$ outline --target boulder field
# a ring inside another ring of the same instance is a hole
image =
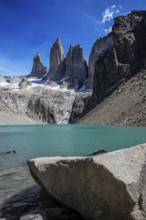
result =
[[[91,157],[49,157],[32,159],[28,161],[28,164],[31,174],[38,184],[44,188],[49,194],[62,203],[72,208],[80,213],[85,219],[98,220],[146,220],[146,144],[142,144],[137,146]]]

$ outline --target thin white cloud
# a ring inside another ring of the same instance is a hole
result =
[[[112,6],[106,8],[104,12],[102,12],[102,23],[104,23],[111,20],[121,12],[119,11],[123,8],[122,7],[120,4],[118,7],[116,5],[112,5]]]
[[[112,5],[111,8],[111,9],[116,8],[116,5]]]
[[[107,28],[109,29],[104,29],[104,32],[107,34],[111,32],[112,31],[112,27]]]

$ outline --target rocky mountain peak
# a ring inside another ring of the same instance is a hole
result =
[[[145,25],[146,27],[146,11],[133,11],[126,16],[120,16],[115,18],[113,28],[112,27],[113,33],[114,33],[118,35],[123,35],[126,31],[127,35],[129,31],[134,31],[135,27],[136,29],[138,25],[142,26]]]
[[[66,56],[67,62],[70,61],[68,62],[72,62],[72,64],[75,64],[75,62],[81,62],[85,61],[84,54],[82,47],[79,45],[73,46],[75,45],[70,45],[70,48]]]
[[[60,39],[58,38],[53,45],[50,52],[50,71],[52,68],[54,72],[55,71],[63,60],[64,58],[64,50]]]
[[[113,92],[122,82],[127,80],[132,77],[143,69],[145,69],[146,57],[146,11],[134,11],[126,16],[121,16],[116,18],[113,26],[111,35],[112,37],[113,43],[96,62],[95,65],[93,83],[93,96],[96,100],[97,103],[101,102],[105,96],[107,96]]]
[[[34,65],[38,65],[42,64],[42,61],[40,53],[37,52],[35,56],[34,57],[34,62],[33,60]]]
[[[38,53],[36,53],[35,57],[34,55],[33,64],[32,70],[31,73],[27,76],[30,77],[35,77],[40,78],[44,77],[47,73],[47,67],[44,66],[42,62],[41,55]]]
[[[60,39],[57,39],[53,45],[51,49],[50,56],[50,67],[47,78],[50,80],[55,81],[58,83],[63,83],[65,80],[67,84],[68,82],[69,88],[73,88],[77,89],[81,87],[87,78],[87,64],[84,57],[84,53],[82,47],[79,45],[73,46],[75,45],[70,45],[69,51],[68,52],[66,56],[66,58],[64,58],[64,53],[62,45]]]
[[[57,82],[63,77],[64,71],[64,50],[60,39],[58,38],[54,43],[51,49],[50,54],[50,66],[49,71],[47,76],[47,80],[52,80]]]
[[[59,38],[57,38],[54,44],[63,45],[61,43],[61,39]]]
[[[90,90],[93,86],[93,79],[95,68],[95,64],[98,59],[100,59],[100,57],[104,54],[107,49],[113,45],[113,40],[111,34],[110,34],[106,37],[102,37],[104,38],[97,39],[92,48],[91,51],[89,58],[88,67],[88,79],[87,88],[90,88]]]
[[[69,79],[70,77],[70,84],[74,85],[73,86],[77,85],[77,86],[81,87],[87,78],[87,69],[88,71],[86,60],[85,62],[84,53],[82,47],[80,45],[76,45],[76,46],[71,45],[69,50],[66,56],[66,70],[65,74]]]

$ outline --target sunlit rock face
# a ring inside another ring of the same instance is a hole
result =
[[[86,106],[86,102],[84,102],[85,97],[90,98],[91,94],[89,93],[79,93],[72,90],[69,90],[61,85],[60,86],[56,83],[52,81],[46,85],[44,82],[37,79],[31,78],[27,78],[21,77],[16,79],[12,77],[7,78],[3,77],[0,77],[0,113],[8,113],[8,116],[12,114],[19,116],[27,116],[35,121],[39,121],[44,123],[55,124],[67,124],[77,120],[84,110]],[[73,106],[77,106],[77,102],[79,107],[73,108]],[[78,99],[75,98],[78,97]]]
[[[32,84],[26,79],[28,78],[23,77],[19,84],[18,85],[20,89],[25,89]]]
[[[53,45],[50,52],[50,71],[52,68],[55,72],[62,61],[63,61],[64,57],[64,52],[63,47],[61,43],[61,40],[59,39],[57,39]]]
[[[27,107],[27,115],[31,118],[35,119],[39,119],[44,122],[46,123],[53,124],[67,124],[75,122],[78,118],[80,118],[84,111],[86,107],[87,102],[90,98],[91,97],[91,93],[79,93],[68,90],[60,89],[56,90],[52,90],[48,91],[47,90],[39,92],[39,94],[31,94],[33,95],[29,97],[29,99]]]
[[[88,70],[86,60],[85,61],[83,50],[80,45],[74,46],[70,46],[70,48],[66,56],[66,58],[64,58],[64,51],[60,39],[57,39],[53,45],[50,52],[50,68],[47,77],[47,83],[49,80],[57,82],[59,84],[64,84],[65,81],[68,85],[68,88],[72,88],[76,90],[82,87],[84,83],[87,78],[88,73],[87,72]]]
[[[44,77],[47,73],[47,67],[44,66],[42,62],[41,55],[38,53],[37,53],[34,58],[33,63],[32,71],[31,72],[28,76],[31,77],[35,77],[40,78]]]
[[[108,153],[103,153],[103,154],[91,157],[43,157],[29,160],[28,165],[32,175],[36,182],[48,192],[52,196],[62,203],[72,208],[80,213],[85,219],[98,220],[104,219],[105,220],[146,220],[146,144],[142,144],[137,146]]]
[[[64,61],[64,50],[60,39],[57,39],[53,45],[50,52],[50,66],[49,71],[47,77],[48,80],[51,80],[58,81],[63,77],[64,73],[64,66],[65,68],[64,64],[63,59]]]

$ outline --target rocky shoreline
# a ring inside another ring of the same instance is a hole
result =
[[[18,194],[12,197],[7,201],[4,203],[0,211],[0,220],[30,220],[28,219],[35,220],[48,220],[46,219],[53,220],[83,220],[83,219],[78,212],[62,204],[48,194],[47,192],[35,185],[31,187],[24,190]]]
[[[146,216],[146,144],[142,144],[136,146],[111,152],[108,152],[102,149],[93,153],[93,156],[85,157],[49,157],[37,158],[29,160],[28,163],[31,175],[39,186],[35,185],[24,190],[12,197],[3,204],[0,213],[0,220],[44,220],[84,220],[82,219],[92,220],[145,220]]]

